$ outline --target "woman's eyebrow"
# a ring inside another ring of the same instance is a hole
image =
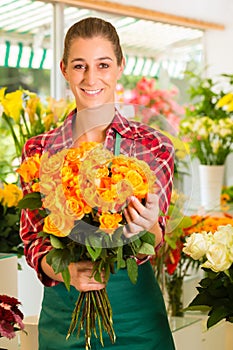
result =
[[[102,57],[101,57],[94,59],[97,61],[105,60],[109,60],[113,61],[114,60],[110,57],[106,56]],[[73,58],[71,61],[71,63],[78,61],[85,62],[87,61],[83,58]]]

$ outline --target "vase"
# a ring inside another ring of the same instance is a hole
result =
[[[184,313],[183,310],[183,277],[177,276],[176,274],[172,275],[170,275],[166,274],[165,279],[166,288],[167,296],[167,312],[169,316],[177,316],[182,317]]]
[[[201,204],[204,208],[208,210],[214,210],[212,209],[218,210],[220,209],[221,201],[221,194],[223,183],[225,165],[199,165],[200,190]]]

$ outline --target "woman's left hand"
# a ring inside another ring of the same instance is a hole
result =
[[[150,193],[147,196],[145,205],[142,204],[136,197],[132,196],[127,207],[124,211],[124,214],[128,224],[124,228],[123,232],[126,237],[129,238],[143,230],[150,231],[153,227],[158,221],[159,211],[159,197],[155,194]]]

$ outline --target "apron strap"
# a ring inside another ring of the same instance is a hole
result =
[[[117,156],[120,154],[120,149],[121,139],[121,135],[117,132],[116,131],[116,136],[114,150],[114,155]]]

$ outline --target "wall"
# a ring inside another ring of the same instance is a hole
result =
[[[210,72],[213,74],[229,73],[233,73],[233,49],[231,44],[233,35],[233,4],[232,0],[197,0],[193,1],[179,0],[165,0],[161,1],[147,0],[146,2],[143,0],[107,0],[114,3],[120,3],[128,5],[136,6],[153,10],[191,18],[208,22],[213,22],[225,25],[226,29],[224,31],[210,30],[206,31],[205,38],[207,64],[211,64]]]
[[[233,48],[232,44],[233,32],[233,0],[194,0],[190,1],[184,0],[164,0],[160,1],[150,0],[145,1],[143,0],[107,0],[115,3],[119,3],[150,9],[157,11],[209,22],[219,23],[225,25],[225,30],[208,30],[205,32],[204,39],[205,52],[207,71],[207,76],[216,77],[222,73],[233,74]],[[233,169],[232,165],[233,159],[233,155],[230,155],[227,160],[225,176],[225,185],[233,185]],[[194,189],[193,194],[195,203],[199,200],[197,196],[197,191],[198,185],[197,181],[198,173],[196,172],[193,176]]]

